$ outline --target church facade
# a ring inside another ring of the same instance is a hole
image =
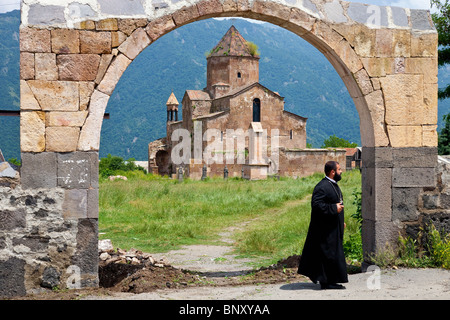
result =
[[[255,45],[245,40],[236,28],[232,26],[207,56],[207,72],[206,87],[202,90],[186,90],[182,99],[182,120],[178,120],[178,101],[172,91],[167,103],[167,116],[166,137],[149,143],[149,171],[163,175],[173,175],[181,165],[185,174],[193,178],[200,178],[206,168],[207,176],[223,175],[226,170],[230,176],[242,176],[252,179],[264,178],[268,175],[279,175],[301,176],[318,171],[311,167],[311,161],[329,160],[330,156],[336,159],[336,151],[345,162],[345,150],[342,156],[336,150],[331,156],[329,150],[318,150],[306,149],[306,118],[284,110],[284,98],[277,92],[270,89],[259,83],[259,55]],[[189,147],[184,140],[184,148],[176,147],[180,141],[179,130],[189,133]],[[184,161],[179,162],[180,152],[184,154]],[[320,169],[324,162],[320,162]]]

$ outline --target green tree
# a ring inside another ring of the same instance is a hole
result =
[[[438,153],[441,155],[450,155],[450,113],[443,117],[444,122],[444,126],[441,130],[439,134],[438,145]]]
[[[357,143],[350,143],[349,141],[342,138],[337,137],[336,135],[333,135],[328,138],[324,140],[324,143],[321,148],[354,148],[358,146]]]
[[[440,67],[450,63],[450,0],[430,0],[431,7],[435,6],[438,12],[432,14],[432,18],[438,33],[438,41],[439,45],[438,58],[438,63]],[[439,99],[445,99],[450,97],[450,84],[443,88],[439,88]]]

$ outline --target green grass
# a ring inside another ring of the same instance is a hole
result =
[[[310,196],[315,185],[324,175],[319,174],[299,179],[285,178],[260,181],[250,181],[238,179],[207,179],[207,181],[194,181],[187,179],[180,183],[175,180],[144,174],[140,172],[122,173],[128,177],[128,181],[100,179],[100,204],[99,225],[100,237],[111,239],[115,246],[126,249],[133,247],[148,252],[156,253],[176,249],[184,245],[197,244],[205,244],[217,242],[219,233],[230,226],[236,226],[253,219],[244,231],[236,234],[237,252],[244,256],[257,256],[270,263],[293,254],[300,254],[305,239],[310,217]],[[361,174],[357,171],[344,173],[340,185],[344,195],[347,230],[346,235],[358,232],[358,224],[350,215],[356,210],[352,194],[353,190],[361,188]]]

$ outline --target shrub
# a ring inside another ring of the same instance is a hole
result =
[[[145,169],[136,165],[134,161],[136,160],[133,158],[131,158],[126,161],[123,160],[123,158],[116,156],[112,156],[109,153],[106,158],[102,158],[99,163],[99,174],[103,177],[107,177],[112,175],[116,175],[118,171],[135,171],[139,170],[145,172]]]

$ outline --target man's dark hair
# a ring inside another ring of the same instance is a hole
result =
[[[328,161],[325,165],[324,170],[326,175],[328,176],[329,174],[332,170],[336,171],[337,169],[337,164],[340,164],[336,161]]]

